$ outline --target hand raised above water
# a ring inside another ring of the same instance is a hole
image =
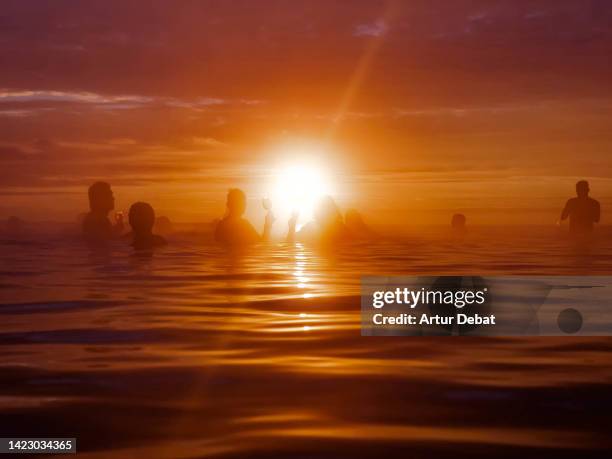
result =
[[[296,211],[294,211],[288,221],[288,225],[290,230],[295,230],[296,225],[299,217],[299,213]]]

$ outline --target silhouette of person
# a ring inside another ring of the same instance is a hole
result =
[[[345,213],[345,224],[348,230],[353,237],[357,239],[370,239],[376,237],[376,233],[366,224],[360,212],[355,209],[348,209]]]
[[[343,221],[342,215],[335,201],[329,196],[325,196],[320,201],[315,209],[314,220],[303,227],[300,231],[296,233],[297,214],[294,213],[289,221],[289,228],[287,236],[288,241],[298,240],[306,242],[313,242],[325,244],[340,242],[344,242],[352,239],[351,235]]]
[[[115,216],[115,225],[111,223],[108,217],[109,212],[114,209],[115,202],[113,193],[109,184],[105,182],[97,182],[90,186],[88,192],[90,211],[83,220],[82,229],[84,238],[89,244],[96,245],[103,245],[113,238],[120,236],[123,230],[123,217],[120,213]]]
[[[586,180],[582,180],[576,183],[576,191],[577,197],[568,200],[561,214],[560,220],[563,221],[569,217],[569,230],[570,234],[575,236],[591,234],[594,227],[594,223],[600,222],[600,205],[598,201],[589,197],[589,184]]]
[[[260,236],[250,222],[243,217],[246,207],[246,195],[241,189],[233,188],[228,191],[226,204],[227,208],[227,212],[224,218],[218,222],[215,231],[215,240],[220,243],[229,246],[239,246],[251,244],[266,240],[269,236],[273,219],[269,210],[264,226],[263,236]]]
[[[129,223],[132,229],[133,237],[132,245],[136,250],[150,249],[156,247],[162,246],[167,244],[166,240],[162,237],[153,233],[153,227],[155,223],[155,212],[151,205],[145,202],[137,202],[130,207],[129,214]]]

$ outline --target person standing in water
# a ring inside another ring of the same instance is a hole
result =
[[[243,217],[246,207],[246,195],[242,190],[235,188],[228,191],[226,204],[227,208],[226,216],[217,224],[215,232],[215,240],[220,243],[229,246],[238,246],[247,245],[267,240],[269,237],[272,224],[274,219],[269,208],[270,204],[263,203],[268,211],[264,226],[263,236],[260,236],[250,222]]]
[[[114,224],[109,220],[108,215],[115,207],[115,201],[113,193],[109,184],[105,182],[97,182],[89,187],[88,192],[90,211],[83,220],[82,227],[83,236],[90,245],[104,245],[110,240],[120,236],[124,227],[122,214],[116,214]]]
[[[576,183],[576,191],[577,197],[568,200],[561,214],[560,220],[563,221],[569,217],[569,231],[572,236],[578,236],[592,234],[594,227],[594,223],[600,222],[600,205],[598,201],[588,196],[590,189],[589,184],[586,180],[582,180]]]
[[[137,202],[130,207],[129,214],[129,221],[133,234],[133,239],[132,246],[137,250],[151,249],[155,247],[163,246],[167,244],[166,240],[162,237],[153,233],[153,227],[155,223],[155,212],[151,205],[145,202]]]

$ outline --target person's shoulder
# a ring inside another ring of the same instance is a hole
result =
[[[246,228],[254,228],[250,221],[247,219],[242,217],[242,218],[239,219],[239,225]]]
[[[588,198],[590,203],[594,205],[600,205],[599,201],[593,198],[590,197]]]
[[[247,238],[249,242],[257,242],[260,238],[259,234],[255,228],[249,220],[242,218],[240,222],[241,231],[246,238]]]

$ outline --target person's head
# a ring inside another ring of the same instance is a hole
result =
[[[329,196],[324,196],[319,202],[315,210],[315,220],[319,225],[324,226],[335,223],[342,220],[342,216],[337,205],[333,199]]]
[[[576,193],[578,197],[587,197],[589,193],[590,190],[588,181],[584,180],[583,180],[576,182]]]
[[[230,216],[234,217],[238,217],[242,216],[246,209],[246,195],[242,190],[235,188],[230,189],[227,195],[227,201],[226,205]]]
[[[115,202],[113,193],[109,184],[105,182],[97,182],[89,187],[88,192],[90,210],[93,212],[98,212],[106,214],[114,209]]]
[[[155,220],[155,214],[154,210],[150,204],[143,202],[137,202],[130,207],[129,214],[129,222],[134,234],[151,234]]]
[[[465,228],[466,224],[466,218],[464,214],[459,213],[452,215],[451,223],[451,227],[454,229],[461,229]]]

